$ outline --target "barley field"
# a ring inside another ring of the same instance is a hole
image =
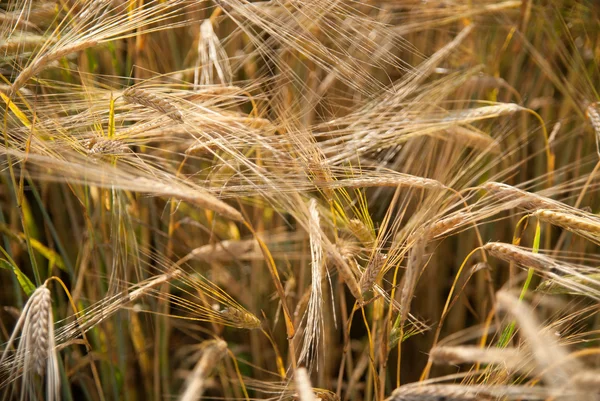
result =
[[[0,3],[0,92],[2,111],[0,146],[0,400],[99,401],[119,400],[428,401],[600,401],[600,1],[585,0],[10,0]]]

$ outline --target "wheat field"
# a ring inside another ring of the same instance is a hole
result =
[[[158,400],[441,401],[485,400],[600,401],[600,371],[600,3],[590,0],[213,0],[9,0],[0,4],[2,134],[0,140],[0,399],[65,401]]]

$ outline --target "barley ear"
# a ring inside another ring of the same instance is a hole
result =
[[[37,399],[36,390],[32,373],[38,376],[46,376],[46,401],[53,401],[59,399],[59,393],[60,381],[54,334],[54,325],[51,301],[51,293],[45,283],[33,292],[25,305],[18,321],[0,359],[0,367],[6,367],[9,372],[8,382],[14,382],[21,374],[21,399]],[[21,335],[14,358],[9,361],[8,353],[20,331]]]

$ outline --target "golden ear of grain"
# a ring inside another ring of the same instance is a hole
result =
[[[172,196],[189,202],[197,206],[212,210],[226,217],[236,221],[243,221],[244,219],[242,215],[239,211],[205,191],[172,185],[165,182],[153,182],[149,179],[144,177],[136,177],[131,183],[133,188],[140,188],[140,190],[151,192],[162,195]]]
[[[586,115],[591,124],[594,129],[598,155],[600,156],[600,119],[599,102],[590,103],[586,110]]]
[[[496,154],[500,154],[500,147],[497,141],[496,141],[491,137],[482,132],[479,132],[473,129],[467,128],[459,125],[445,129],[452,138],[476,149],[483,150],[487,150],[491,153]]]
[[[423,189],[444,189],[447,187],[438,180],[406,174],[398,174],[381,177],[372,177],[364,178],[360,177],[354,178],[336,180],[324,183],[316,182],[317,186],[322,187],[322,186],[340,188],[385,187],[393,187],[404,186]]]
[[[453,401],[481,401],[486,400],[484,390],[475,386],[442,384],[436,385],[411,385],[398,387],[386,401],[432,401],[436,400]]]
[[[111,140],[102,138],[95,141],[88,149],[88,154],[92,156],[120,154],[126,153],[132,151],[129,147],[122,142],[118,140]]]
[[[350,219],[347,225],[348,229],[356,238],[360,240],[362,244],[366,247],[370,247],[375,241],[375,237],[373,233],[365,223],[358,219]]]
[[[464,213],[457,213],[457,214],[447,217],[438,220],[431,224],[427,232],[428,238],[432,239],[444,234],[448,233],[453,230],[469,222],[467,221],[468,215]]]
[[[65,56],[71,53],[77,52],[95,46],[99,43],[94,40],[89,40],[87,41],[78,42],[54,49],[41,56],[36,57],[34,61],[25,68],[14,81],[11,87],[11,95],[15,93],[29,81],[32,77],[36,75],[46,68],[48,64]]]
[[[408,317],[416,285],[424,264],[425,248],[428,236],[426,229],[419,229],[410,237],[414,237],[414,245],[410,250],[408,263],[404,277],[404,282],[402,287],[400,299],[401,311],[401,322],[403,325]]]
[[[594,369],[595,370],[590,369],[585,371],[579,372],[573,375],[570,380],[570,385],[577,389],[580,389],[586,391],[597,391],[598,388],[600,388],[600,370]]]
[[[372,289],[373,286],[377,279],[377,278],[383,267],[388,256],[378,251],[376,251],[372,258],[369,262],[361,277],[359,285],[361,290],[363,294]]]
[[[534,215],[542,220],[569,230],[576,231],[583,231],[595,234],[600,234],[600,220],[597,220],[592,217],[586,217],[549,209],[540,209],[535,212]]]
[[[31,296],[31,305],[30,314],[31,326],[26,339],[34,366],[33,367],[34,371],[39,375],[43,375],[48,356],[49,335],[48,326],[51,319],[51,297],[50,290],[44,286],[40,286]]]
[[[172,103],[146,90],[134,88],[128,88],[123,93],[123,97],[126,102],[132,104],[139,104],[159,112],[162,114],[166,115],[179,123],[183,123],[183,116],[180,110],[175,107]]]
[[[311,284],[307,310],[303,319],[305,319],[305,329],[302,348],[298,360],[300,363],[305,361],[307,364],[311,362],[311,358],[317,358],[324,324],[323,311],[322,277],[323,269],[323,242],[317,201],[313,198],[311,198],[308,205],[308,227],[310,242],[311,264]]]
[[[0,358],[0,368],[8,370],[8,378],[6,382],[0,380],[0,387],[14,381],[21,375],[22,384],[20,389],[24,396],[35,397],[35,387],[32,382],[31,372],[41,376],[45,376],[46,386],[46,399],[50,401],[59,399],[60,379],[56,351],[54,325],[51,301],[51,293],[45,283],[34,291],[25,305],[11,336]],[[7,355],[17,337],[19,330],[21,334],[14,359],[9,361]]]
[[[253,314],[245,310],[233,307],[228,307],[223,310],[219,312],[228,322],[230,324],[235,327],[247,329],[256,329],[261,327],[261,321]]]
[[[526,372],[530,371],[531,367],[524,363],[523,351],[515,348],[484,348],[472,346],[441,346],[433,348],[430,352],[430,357],[433,362],[438,363],[450,364],[473,363],[495,364],[510,369],[515,369]]]
[[[203,85],[215,84],[213,69],[216,72],[221,84],[226,85],[231,84],[232,77],[232,73],[227,53],[223,48],[218,38],[213,29],[212,21],[208,18],[200,25],[200,36],[197,49],[198,55],[194,73],[194,88],[199,88]]]
[[[120,294],[114,296],[110,296],[100,301],[94,305],[87,311],[81,314],[72,322],[61,327],[56,337],[58,343],[68,341],[82,332],[86,332],[102,322],[127,305],[145,295],[152,294],[152,290],[158,286],[178,278],[182,276],[183,271],[179,269],[175,269],[140,282]]]
[[[514,245],[500,242],[489,242],[482,248],[487,251],[493,256],[506,261],[516,263],[521,266],[530,267],[542,271],[548,271],[552,270],[553,266],[550,261],[545,259],[540,255],[529,252]]]
[[[545,208],[550,209],[559,207],[560,203],[540,195],[528,192],[506,184],[497,182],[488,182],[481,187],[492,196],[503,202],[511,201],[515,201],[517,202],[516,206],[519,206],[534,210],[541,208]]]

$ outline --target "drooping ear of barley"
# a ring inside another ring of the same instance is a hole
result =
[[[113,155],[118,154],[130,153],[131,150],[126,144],[119,140],[112,140],[104,138],[93,138],[82,143],[87,153],[91,156]]]
[[[541,195],[529,192],[523,190],[507,184],[495,182],[488,182],[482,186],[482,189],[486,190],[490,195],[503,202],[515,202],[515,206],[523,207],[532,210],[543,208],[552,209],[556,209],[564,207],[561,203]]]
[[[586,110],[586,115],[595,132],[595,136],[598,156],[600,157],[600,119],[599,102],[590,103]]]
[[[200,89],[202,85],[210,85],[215,83],[213,70],[216,71],[219,81],[223,85],[230,85],[232,72],[228,57],[213,29],[213,25],[211,20],[207,19],[200,25],[200,36],[197,49],[198,53],[198,58],[195,66],[194,75],[194,89]]]
[[[600,300],[600,282],[593,273],[596,273],[595,269],[590,269],[584,266],[573,265],[560,261],[558,261],[546,255],[532,252],[518,246],[506,243],[496,242],[489,242],[482,248],[487,251],[493,256],[508,262],[513,262],[520,266],[535,269],[540,275],[553,279],[552,284],[559,285],[563,287],[596,300]]]
[[[215,340],[208,343],[202,352],[202,356],[187,379],[184,385],[184,389],[179,397],[179,401],[196,401],[201,399],[206,386],[206,380],[214,368],[227,353],[227,343],[222,340]]]
[[[132,87],[127,89],[123,93],[123,98],[127,103],[134,104],[139,104],[154,110],[169,117],[179,123],[183,123],[183,116],[180,110],[169,101],[149,91]]]
[[[504,400],[539,400],[556,399],[552,397],[566,397],[558,399],[571,400],[576,393],[570,389],[552,391],[546,388],[512,384],[508,385],[480,385],[458,384],[420,384],[416,383],[398,387],[386,401],[481,401]]]
[[[458,385],[449,385],[441,384],[437,385],[413,385],[398,387],[386,401],[435,401],[439,400],[452,401],[476,401],[486,399],[481,397],[484,393],[483,389],[478,389],[477,387]]]
[[[255,329],[261,327],[261,322],[256,316],[249,312],[235,307],[228,307],[218,313],[228,320],[228,324],[229,324],[235,327],[249,329]]]
[[[23,310],[0,358],[0,367],[10,372],[7,381],[0,383],[0,389],[17,380],[20,376],[22,397],[30,399],[37,399],[34,374],[41,377],[45,376],[46,388],[46,400],[50,401],[59,400],[60,381],[55,341],[54,324],[51,301],[51,294],[46,282],[32,293]],[[13,358],[9,358],[10,350],[19,332],[21,333],[18,345]]]
[[[450,138],[456,139],[458,141],[463,142],[467,145],[477,149],[489,151],[491,153],[496,154],[500,154],[500,147],[497,141],[488,135],[470,128],[467,128],[459,125],[446,129],[446,133],[450,134]]]
[[[322,233],[320,225],[320,217],[317,206],[317,201],[313,197],[309,202],[308,208],[309,216],[309,231],[311,255],[311,284],[310,295],[306,315],[306,328],[304,334],[304,339],[298,362],[309,362],[311,358],[317,358],[324,324],[323,311],[322,275],[323,271],[323,262]]]
[[[596,216],[571,213],[549,209],[539,209],[533,214],[541,220],[579,234],[595,242],[600,244],[600,220]]]
[[[387,255],[384,254],[377,250],[369,262],[366,268],[363,272],[359,283],[361,292],[364,293],[371,290],[373,286],[376,281],[379,274],[383,268],[387,259]]]
[[[11,93],[15,93],[29,81],[33,77],[43,70],[53,61],[58,60],[67,55],[73,53],[95,46],[99,43],[94,40],[85,40],[87,41],[76,42],[51,50],[39,57],[38,57],[20,73],[11,86]]]
[[[373,243],[374,243],[376,239],[373,233],[366,224],[362,221],[358,219],[352,219],[348,221],[347,227],[350,231],[356,238],[360,240],[364,247],[371,247]]]
[[[425,248],[428,234],[426,229],[418,229],[412,236],[414,239],[414,244],[409,253],[408,263],[405,274],[403,285],[401,290],[400,303],[402,308],[401,313],[401,322],[404,323],[408,317],[414,293],[418,278],[420,275],[424,266],[425,254]]]
[[[484,348],[473,346],[440,346],[433,348],[430,352],[430,357],[433,362],[438,363],[450,364],[473,363],[492,364],[509,370],[527,373],[534,369],[525,360],[523,351],[515,348]]]

